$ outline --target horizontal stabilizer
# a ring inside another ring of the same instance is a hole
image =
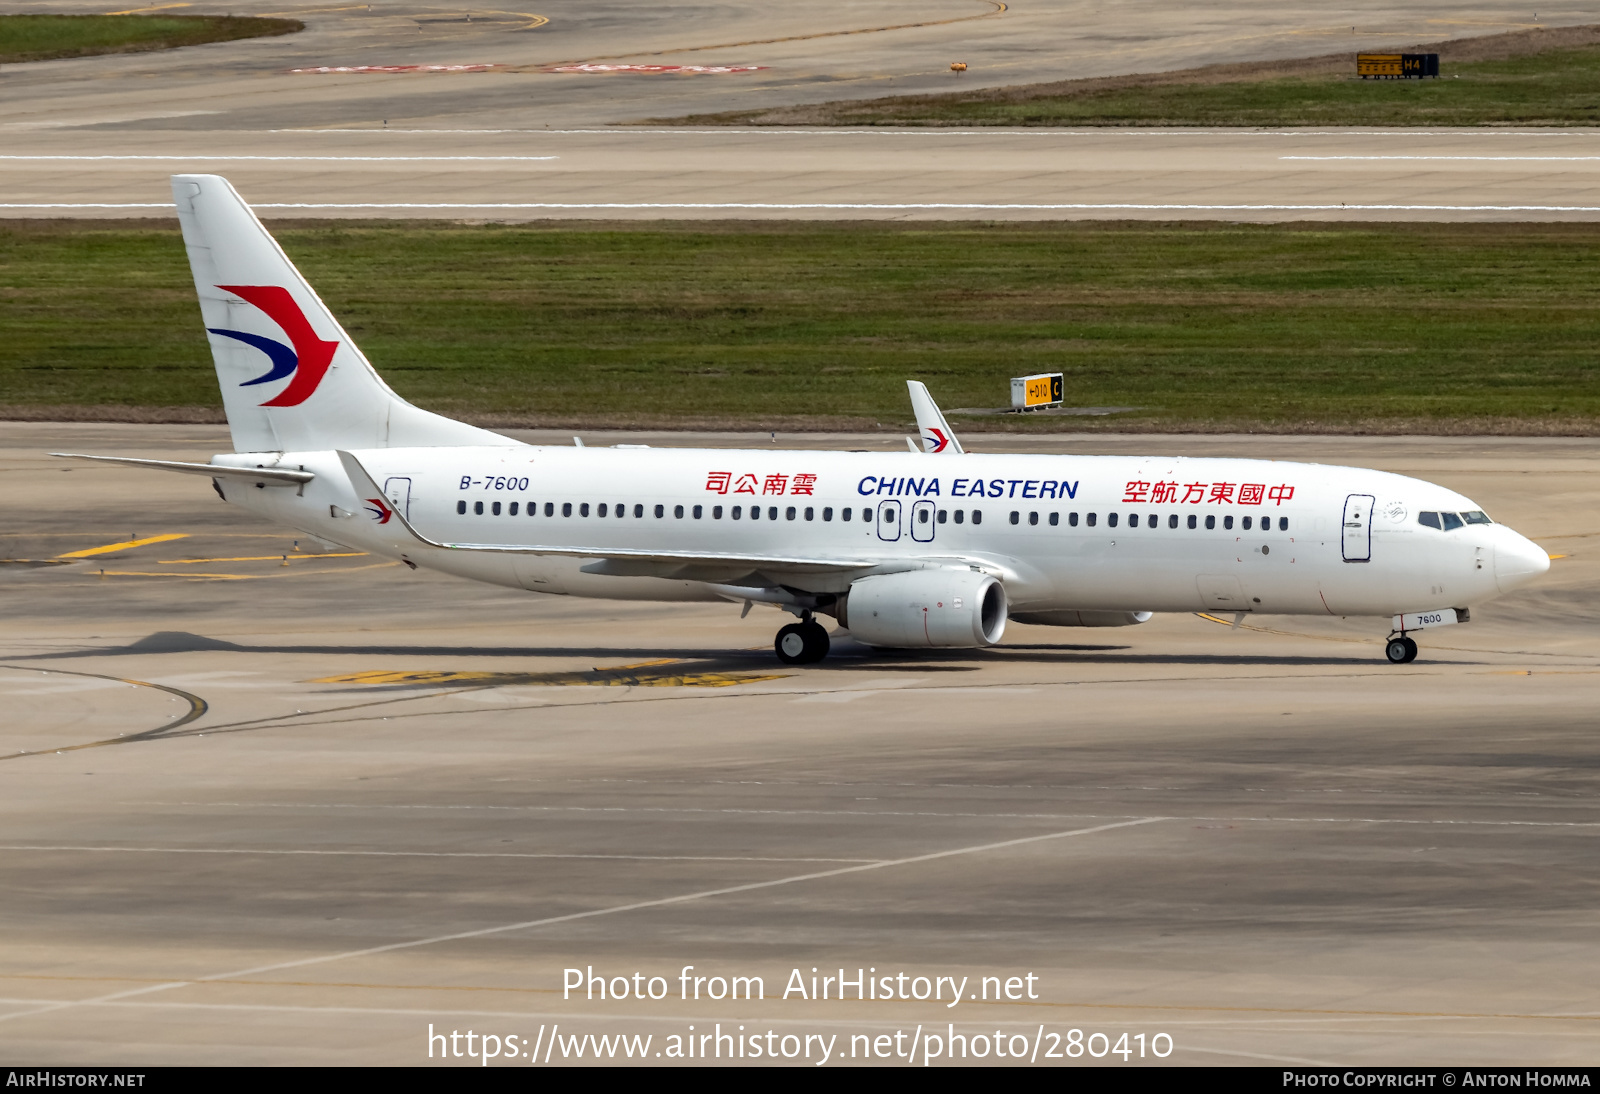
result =
[[[111,463],[219,478],[229,478],[282,486],[297,486],[314,480],[314,474],[308,471],[270,468],[254,468],[136,458],[65,453],[49,453],[51,456]]]

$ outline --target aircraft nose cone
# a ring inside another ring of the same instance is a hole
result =
[[[1548,552],[1520,535],[1510,541],[1497,544],[1495,552],[1495,570],[1496,582],[1501,592],[1508,592],[1525,584],[1548,571],[1550,564]]]

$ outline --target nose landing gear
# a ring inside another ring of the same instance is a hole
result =
[[[802,622],[792,623],[780,629],[775,640],[775,650],[780,660],[787,664],[811,664],[822,660],[829,653],[830,641],[826,629],[811,617],[807,616]]]
[[[1390,638],[1386,645],[1386,657],[1393,664],[1403,664],[1413,662],[1419,653],[1417,643],[1412,639],[1402,634]]]

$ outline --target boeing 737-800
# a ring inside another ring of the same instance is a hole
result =
[[[1406,663],[1418,653],[1411,631],[1467,620],[1467,606],[1522,586],[1549,568],[1547,553],[1460,494],[1423,480],[1358,468],[1238,459],[965,453],[924,387],[913,382],[911,394],[923,433],[922,450],[894,453],[532,446],[416,408],[393,393],[229,183],[216,175],[178,175],[171,182],[235,449],[201,464],[85,456],[208,476],[223,499],[320,539],[463,577],[528,591],[596,598],[774,604],[797,617],[777,633],[776,652],[786,663],[816,662],[828,653],[829,634],[816,617],[832,617],[856,639],[871,646],[977,648],[1000,642],[1008,619],[1062,627],[1140,624],[1156,611],[1378,617],[1389,627],[1388,659]]]

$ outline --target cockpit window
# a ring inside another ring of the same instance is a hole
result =
[[[1419,512],[1418,516],[1419,524],[1436,529],[1441,529],[1440,515],[1436,512]]]
[[[1461,528],[1464,522],[1456,513],[1446,512],[1441,514],[1443,522],[1443,530],[1448,531],[1455,530]]]
[[[1460,514],[1467,524],[1489,524],[1493,523],[1483,511],[1471,511]]]

